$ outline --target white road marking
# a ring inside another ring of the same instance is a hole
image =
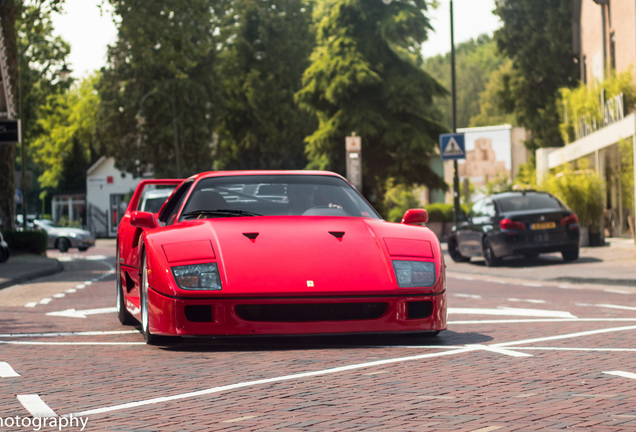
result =
[[[64,292],[71,294],[69,293],[74,293],[78,291],[76,290],[78,289],[72,288],[69,289]]]
[[[245,417],[241,417],[233,419],[222,421],[222,423],[233,423],[242,421],[258,417],[256,416],[243,416]]]
[[[466,345],[469,347],[476,347],[482,350],[489,351],[510,356],[517,357],[530,357],[533,355],[510,350],[499,348],[493,347],[485,345],[477,344]]]
[[[616,309],[625,310],[636,311],[636,307],[625,306],[621,305],[603,304],[598,304],[594,306],[596,306],[605,308],[609,308]]]
[[[33,308],[33,307],[37,306],[38,303],[36,302],[30,302],[26,304],[25,307],[29,308]]]
[[[605,289],[604,291],[609,293],[626,294],[634,294],[634,292],[633,291],[614,289]]]
[[[45,315],[50,316],[59,316],[63,317],[84,318],[89,315],[92,315],[108,313],[112,313],[116,312],[116,307],[106,307],[108,308],[103,308],[84,310],[67,309],[62,311],[50,312]]]
[[[62,332],[40,333],[10,333],[0,334],[0,338],[17,338],[40,337],[54,337],[77,336],[94,336],[109,335],[132,334],[139,334],[138,330],[121,330],[119,331],[98,331],[76,332]]]
[[[507,301],[514,302],[524,302],[536,304],[544,304],[547,302],[543,300],[529,299],[524,299],[512,298],[508,298]]]
[[[481,299],[483,297],[479,295],[466,294],[458,293],[457,294],[453,294],[453,296],[463,298],[477,299]]]
[[[583,348],[561,347],[521,347],[517,349],[530,350],[534,350],[557,351],[574,351],[597,352],[636,352],[636,348]]]
[[[20,375],[11,367],[9,363],[5,362],[0,362],[0,378],[19,377]]]
[[[52,297],[56,299],[58,298],[62,298],[65,297],[66,294],[64,293],[57,293],[59,294],[54,294]]]
[[[33,346],[37,345],[44,346],[120,346],[143,345],[147,344],[144,342],[53,342],[31,341],[8,341],[0,340],[0,344],[11,345],[29,345]]]
[[[34,417],[57,417],[58,415],[43,401],[39,395],[35,394],[29,395],[17,395],[17,398],[27,411]]]
[[[500,307],[495,309],[489,308],[448,308],[448,314],[466,314],[487,315],[510,316],[525,316],[542,317],[565,318],[578,318],[567,311],[557,311],[534,309]]]
[[[586,318],[566,319],[559,318],[557,319],[515,319],[493,320],[470,320],[448,321],[448,325],[461,325],[484,324],[499,324],[522,323],[531,323],[554,322],[562,322],[566,321],[579,322],[635,322],[636,318]]]
[[[442,352],[425,354],[413,356],[388,359],[350,365],[322,370],[306,372],[276,377],[237,383],[223,386],[169,396],[161,397],[100,408],[70,414],[74,416],[85,416],[133,408],[160,403],[208,395],[221,392],[260,385],[311,377],[343,372],[376,366],[451,355],[473,351],[477,348],[466,347]]]
[[[636,379],[636,373],[627,372],[621,371],[604,371],[603,373],[611,375],[633,379]]]
[[[39,304],[41,304],[45,305],[49,303],[54,299],[50,298],[44,298],[39,301]]]
[[[518,341],[506,342],[489,345],[492,347],[508,347],[518,345],[523,345],[531,343],[550,341],[580,337],[613,332],[636,330],[636,326],[629,326],[627,327],[617,327],[605,329],[599,329],[595,330],[572,333],[561,335],[543,337],[539,338],[535,338]]]
[[[532,283],[526,282],[521,284],[522,286],[531,287],[541,287],[544,285],[540,283]]]

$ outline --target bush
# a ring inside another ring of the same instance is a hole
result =
[[[603,191],[602,182],[599,175],[593,171],[586,168],[587,160],[580,160],[581,169],[576,171],[572,165],[566,165],[563,171],[547,176],[540,188],[551,193],[561,200],[572,210],[577,214],[581,226],[589,228],[589,232],[594,233],[600,232],[603,215]]]
[[[45,255],[47,247],[47,236],[46,232],[40,231],[8,231],[2,233],[6,242],[7,242],[12,253],[27,253],[41,255]]]
[[[424,206],[427,211],[429,216],[429,222],[453,222],[453,204],[438,203],[435,203]]]

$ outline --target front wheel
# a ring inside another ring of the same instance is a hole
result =
[[[68,250],[70,247],[70,242],[68,239],[64,238],[60,238],[58,241],[57,246],[58,250],[63,253],[68,251]]]
[[[500,259],[495,256],[494,251],[491,244],[489,240],[485,239],[483,242],[483,255],[486,266],[491,267],[496,266],[500,264]]]
[[[168,344],[173,342],[177,342],[180,338],[179,337],[163,336],[153,335],[149,329],[149,319],[148,286],[148,281],[147,260],[145,254],[141,257],[143,262],[142,268],[140,304],[141,320],[141,329],[144,339],[148,345],[157,345]]]
[[[466,257],[461,254],[458,248],[457,239],[454,237],[450,237],[448,240],[448,251],[451,258],[454,262],[466,262],[470,261],[470,257]]]
[[[562,256],[565,262],[566,261],[567,262],[577,260],[579,256],[579,248],[577,247],[575,248],[561,251]]]

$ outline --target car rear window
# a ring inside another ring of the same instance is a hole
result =
[[[561,203],[555,198],[550,195],[544,194],[524,194],[524,195],[505,197],[498,199],[499,204],[502,212],[520,211],[542,209],[561,209],[562,207]]]

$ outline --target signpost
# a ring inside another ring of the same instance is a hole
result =
[[[450,134],[442,134],[439,139],[440,153],[443,160],[457,160],[466,158],[465,143],[464,133],[452,133]]]
[[[346,179],[360,192],[362,192],[362,172],[361,141],[361,137],[355,135],[353,131],[351,136],[346,137]]]

